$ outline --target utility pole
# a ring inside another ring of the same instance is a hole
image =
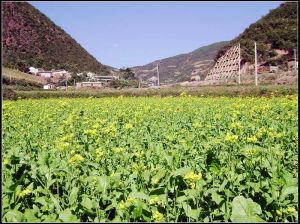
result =
[[[257,87],[258,83],[257,70],[257,50],[256,41],[254,44],[255,58],[255,84]]]
[[[296,49],[294,49],[294,66],[295,72],[297,75],[297,60]]]
[[[241,58],[240,43],[239,42],[239,56],[238,60],[239,66],[238,64],[239,69],[239,73],[238,74],[239,76],[238,79],[239,77],[238,82],[240,85],[241,81],[241,73],[240,68],[241,70],[240,66]]]
[[[158,83],[157,81],[158,87],[160,85],[159,80],[159,65],[157,63],[157,73]]]

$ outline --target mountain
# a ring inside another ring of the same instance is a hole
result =
[[[24,72],[29,66],[40,67],[46,69],[65,69],[73,72],[88,71],[94,72],[98,74],[108,74],[108,69],[99,62],[82,47],[69,35],[61,28],[55,24],[46,16],[27,2],[2,2],[3,28],[2,35],[3,57],[3,66],[12,68],[16,68]]]
[[[268,62],[274,65],[286,65],[286,61],[293,58],[293,50],[298,47],[297,30],[298,32],[297,25],[298,21],[297,14],[297,2],[285,2],[275,9],[272,10],[266,15],[256,22],[250,25],[245,31],[228,43],[228,44],[221,48],[215,58],[216,61],[220,57],[232,46],[240,43],[241,47],[241,56],[244,62],[254,63],[254,42],[257,42],[257,51],[259,56],[258,61]],[[280,53],[286,51],[289,53],[285,55],[280,55]]]
[[[224,41],[222,42],[218,42],[207,46],[201,47],[191,52],[186,54],[182,54],[175,56],[155,61],[146,65],[133,67],[131,68],[136,74],[140,78],[145,81],[151,79],[151,77],[156,76],[156,68],[157,64],[159,65],[160,83],[165,84],[170,84],[190,80],[191,76],[198,75],[200,76],[202,80],[205,78],[207,72],[214,62],[213,60],[220,49],[229,42]]]

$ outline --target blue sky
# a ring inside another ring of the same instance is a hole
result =
[[[142,65],[149,63],[153,61],[183,53],[187,53],[203,46],[219,41],[230,40],[239,35],[246,28],[271,10],[279,6],[283,1],[263,2],[32,2],[28,2],[38,9],[69,34],[83,47],[99,61],[104,64],[118,68]]]

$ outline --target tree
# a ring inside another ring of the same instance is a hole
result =
[[[129,68],[125,68],[127,69],[120,69],[121,77],[126,80],[136,80],[137,78],[135,77],[135,73]]]

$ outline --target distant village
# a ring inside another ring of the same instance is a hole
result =
[[[71,73],[63,69],[55,70],[54,69],[46,71],[42,68],[38,68],[30,67],[29,66],[28,73],[32,75],[39,76],[47,80],[47,84],[43,85],[43,89],[64,89],[68,87],[68,81],[71,77]],[[88,87],[101,87],[105,86],[110,82],[113,80],[117,80],[118,78],[119,77],[113,75],[109,76],[104,76],[98,75],[92,72],[88,72],[86,73],[87,77],[87,81],[77,82],[78,83],[73,83],[71,84],[77,88]],[[66,86],[58,86],[54,83],[57,83],[63,80],[66,82]],[[77,76],[81,76],[84,74],[82,73],[78,73]]]
[[[68,88],[68,85],[77,88],[75,89],[84,88],[94,88],[107,87],[114,80],[118,80],[123,79],[117,76],[112,73],[113,75],[107,75],[105,76],[96,74],[92,72],[79,73],[75,74],[80,77],[86,77],[83,81],[70,83],[69,81],[71,78],[71,72],[62,69],[54,70],[56,69],[49,70],[45,70],[42,68],[29,67],[28,73],[32,75],[38,76],[44,79],[47,83],[43,85],[43,89],[64,89]],[[258,74],[269,73],[275,73],[279,72],[279,66],[274,66],[269,63],[258,64]],[[153,76],[149,78],[144,82],[142,81],[143,75],[138,78],[139,82],[139,87],[142,82],[145,87],[149,87],[151,88],[159,86],[159,76]],[[182,83],[184,85],[191,82],[194,83],[203,82],[199,73],[198,69],[191,71],[190,80]],[[298,61],[290,60],[287,63],[287,71],[292,71],[296,69],[298,70]],[[254,65],[250,65],[248,61],[247,63],[241,65],[241,73],[245,74],[247,70],[251,70]],[[63,85],[58,85],[59,81],[61,83],[63,81],[66,83]]]

